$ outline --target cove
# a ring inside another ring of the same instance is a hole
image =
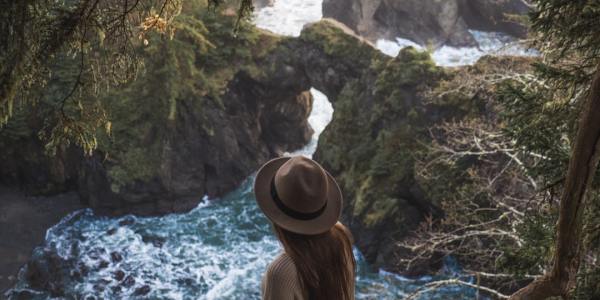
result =
[[[69,215],[47,232],[44,245],[35,249],[32,258],[33,264],[39,268],[52,269],[51,284],[70,299],[260,299],[260,282],[264,271],[269,263],[282,249],[272,232],[269,222],[258,209],[252,191],[253,176],[250,176],[240,187],[221,199],[205,199],[196,208],[185,214],[172,214],[159,217],[137,217],[130,215],[118,218],[98,217],[90,209],[80,210]],[[460,268],[449,259],[440,275],[410,279],[380,270],[372,270],[364,261],[359,251],[354,250],[358,265],[356,299],[402,299],[405,295],[434,280],[459,276]],[[310,143],[292,155],[312,155],[316,148],[319,135],[331,119],[333,109],[324,94],[312,89],[315,102],[309,121],[315,132]],[[25,270],[21,270],[17,286],[7,293],[8,299],[56,299],[51,291],[38,289],[25,279]],[[450,286],[422,296],[422,299],[459,299],[474,298],[476,290]],[[462,280],[473,280],[464,276]]]

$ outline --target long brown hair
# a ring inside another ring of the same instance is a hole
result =
[[[302,285],[308,292],[310,299],[346,300],[354,299],[354,278],[356,263],[352,251],[352,237],[349,230],[339,222],[327,232],[317,235],[304,235],[290,232],[274,224],[274,230],[285,250],[286,254],[291,257],[298,272]]]

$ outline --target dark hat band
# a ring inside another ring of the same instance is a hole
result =
[[[320,216],[325,210],[327,206],[327,200],[325,203],[320,209],[314,212],[308,213],[300,212],[289,207],[284,204],[281,200],[277,193],[275,185],[274,178],[271,181],[271,196],[277,207],[283,212],[290,217],[296,219],[305,221],[314,219]]]

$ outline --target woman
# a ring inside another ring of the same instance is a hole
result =
[[[263,300],[297,300],[301,299],[350,300],[354,299],[354,285],[355,261],[352,252],[352,238],[347,228],[338,221],[342,205],[341,191],[332,176],[313,160],[300,156],[278,158],[268,162],[258,171],[254,186],[254,191],[259,207],[272,223],[277,237],[285,249],[269,266],[263,278],[262,287]]]

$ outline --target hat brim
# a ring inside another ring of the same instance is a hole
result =
[[[323,233],[333,227],[338,220],[340,216],[342,204],[342,192],[332,176],[326,171],[329,183],[327,199],[327,206],[321,215],[314,219],[308,220],[300,220],[289,216],[279,209],[272,198],[271,193],[271,183],[278,169],[291,158],[289,157],[280,157],[272,160],[266,163],[257,173],[254,184],[254,192],[258,205],[265,215],[275,224],[289,231],[300,234],[313,235]]]

